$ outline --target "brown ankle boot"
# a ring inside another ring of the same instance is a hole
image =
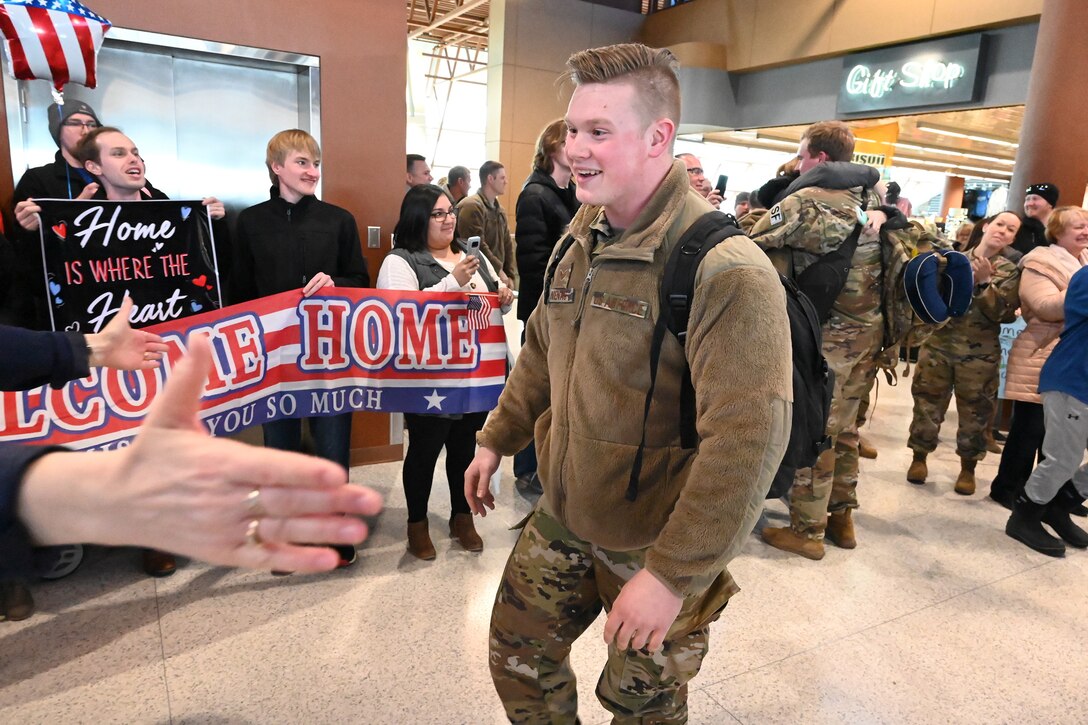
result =
[[[830,513],[824,537],[840,548],[847,549],[854,549],[857,545],[854,527],[852,520],[852,509],[848,508],[843,510]]]
[[[767,527],[762,530],[761,535],[765,542],[775,548],[800,555],[813,560],[819,560],[823,558],[825,553],[822,539],[812,538],[789,527],[779,528],[773,528]]]
[[[859,457],[867,459],[876,459],[878,455],[877,449],[863,436],[859,435],[858,448]]]
[[[961,459],[961,470],[955,484],[954,490],[958,494],[968,496],[974,494],[976,489],[975,470],[977,461],[965,459]]]
[[[472,514],[464,513],[453,514],[450,520],[450,534],[451,538],[456,538],[464,549],[471,552],[478,552],[483,550],[483,542],[475,529]]]
[[[408,542],[407,546],[409,553],[423,560],[433,560],[436,556],[436,551],[429,535],[428,524],[427,519],[419,522],[409,522],[407,526]]]
[[[926,461],[927,454],[923,453],[915,452],[913,460],[907,472],[907,480],[912,483],[917,484],[924,484],[928,473]]]

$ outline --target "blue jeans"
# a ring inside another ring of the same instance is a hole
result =
[[[525,475],[531,475],[537,471],[538,463],[535,448],[535,441],[531,440],[525,448],[514,455],[513,460],[513,472],[516,478]]]
[[[316,455],[339,464],[349,470],[350,443],[352,416],[351,412],[337,415],[307,418],[314,443]],[[301,452],[302,432],[302,418],[289,418],[263,424],[264,445],[269,448],[297,452]]]

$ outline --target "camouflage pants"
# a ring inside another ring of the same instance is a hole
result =
[[[912,385],[914,403],[913,416],[907,446],[918,453],[930,453],[937,448],[938,434],[954,391],[959,422],[956,440],[956,452],[963,459],[980,460],[986,456],[986,434],[994,414],[995,398],[998,385],[999,355],[957,355],[925,345],[921,350]]]
[[[575,724],[577,716],[576,679],[569,662],[570,647],[604,609],[610,609],[622,586],[643,567],[645,549],[625,552],[608,551],[577,538],[552,516],[538,508],[529,518],[509,558],[495,601],[490,628],[490,668],[495,686],[511,723]],[[708,648],[709,627],[736,588],[728,574],[713,579],[702,596],[687,598],[660,651],[652,654],[645,650],[621,650],[609,643],[607,662],[595,689],[601,704],[613,714],[613,723],[682,723],[687,721],[687,683],[697,674]]]
[[[813,467],[798,470],[789,494],[791,526],[795,531],[817,539],[823,539],[829,507],[834,505],[834,510],[857,506],[856,491],[858,463],[857,422],[861,400],[867,396],[876,375],[875,357],[882,332],[879,327],[866,326],[855,329],[848,327],[825,329],[823,352],[836,376],[835,387],[826,434],[832,439],[832,447],[822,453]]]

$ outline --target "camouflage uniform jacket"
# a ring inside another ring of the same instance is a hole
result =
[[[747,238],[735,236],[709,253],[698,270],[685,348],[670,334],[665,335],[646,432],[646,445],[636,500],[625,498],[635,453],[641,437],[645,398],[649,385],[649,354],[665,260],[682,233],[711,206],[689,187],[684,163],[676,161],[643,211],[628,229],[609,239],[602,208],[584,205],[570,224],[574,242],[558,263],[543,300],[528,320],[525,343],[497,406],[477,441],[504,456],[518,452],[535,435],[545,510],[581,539],[612,551],[646,550],[646,567],[680,595],[699,594],[708,574],[722,573],[750,532],[788,441],[792,392],[790,343],[783,288],[764,254]],[[679,393],[685,355],[696,392],[697,449],[681,448]]]
[[[506,213],[497,200],[493,203],[488,202],[482,191],[478,191],[476,194],[464,197],[457,205],[458,216],[456,234],[458,238],[464,240],[472,236],[481,236],[481,250],[497,272],[505,273],[512,283],[512,287],[516,288],[517,269],[514,243],[511,237]]]
[[[977,287],[970,307],[964,316],[952,319],[946,324],[933,332],[926,344],[930,347],[954,356],[979,355],[995,356],[1000,354],[1000,325],[1016,320],[1016,311],[1020,304],[1019,293],[1020,272],[1016,264],[999,253],[989,258],[994,270],[989,286],[980,291]]]
[[[745,231],[769,256],[782,274],[793,279],[820,257],[835,250],[849,237],[858,221],[864,187],[875,183],[879,177],[873,168],[839,163],[840,167],[853,167],[848,183],[855,180],[863,182],[848,188],[828,188],[817,186],[805,186],[794,191],[764,214],[753,218],[745,217]],[[846,283],[833,306],[831,317],[826,326],[880,324],[882,317],[882,250],[879,237],[863,232],[858,242]],[[870,189],[868,209],[881,209],[879,196]],[[794,185],[804,181],[818,167],[799,178]]]

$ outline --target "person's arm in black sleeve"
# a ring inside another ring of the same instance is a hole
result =
[[[330,274],[336,287],[353,287],[366,288],[371,286],[370,278],[365,259],[362,254],[362,248],[357,225],[353,216],[348,214],[340,226],[339,253],[339,267],[336,274]]]
[[[30,575],[33,567],[32,544],[29,534],[17,516],[19,492],[25,472],[36,460],[49,453],[64,449],[57,447],[41,446],[1,445],[0,450],[0,575],[4,578],[22,578]]]
[[[87,376],[89,372],[89,351],[82,333],[38,332],[10,326],[0,326],[0,390],[26,390],[46,384],[58,388],[68,381]]]

